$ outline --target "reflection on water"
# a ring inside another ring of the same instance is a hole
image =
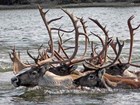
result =
[[[34,96],[25,97],[19,95],[23,94],[26,89],[22,88],[16,89],[12,86],[9,79],[13,76],[12,72],[5,72],[5,70],[12,70],[11,66],[12,64],[9,58],[8,54],[15,44],[17,49],[21,51],[21,55],[22,55],[21,59],[24,61],[29,59],[26,54],[27,47],[31,51],[35,53],[38,47],[42,44],[46,45],[48,40],[47,32],[40,16],[38,10],[34,9],[35,10],[1,10],[0,13],[0,72],[0,87],[0,104],[15,105],[35,105],[39,104],[42,105],[76,105],[95,105],[99,104],[106,105],[106,104],[110,105],[114,104],[115,105],[131,105],[133,104],[138,105],[140,102],[140,92],[130,91],[110,93],[100,94],[91,94],[87,95],[87,94],[76,95],[72,94],[58,95],[40,95]],[[99,34],[102,34],[101,30],[92,22],[87,18],[91,17],[100,21],[102,25],[107,25],[107,30],[109,30],[109,35],[115,37],[119,37],[120,40],[125,42],[124,49],[121,56],[124,62],[126,62],[128,57],[129,49],[129,41],[130,41],[128,28],[127,25],[127,20],[130,16],[134,15],[135,17],[132,24],[135,26],[140,23],[140,10],[139,12],[140,7],[120,8],[102,8],[99,7],[95,8],[78,8],[74,9],[72,8],[67,10],[74,13],[77,17],[83,17],[87,22],[88,28],[88,32],[92,31]],[[69,30],[73,29],[71,22],[64,13],[59,9],[51,9],[48,14],[48,18],[64,16],[62,20],[54,23],[53,26],[57,27],[61,24],[64,29]],[[134,56],[133,54],[133,62],[138,63],[140,62],[140,41],[139,34],[140,30],[136,31],[134,46],[133,49]],[[94,43],[98,43],[98,39],[97,41],[92,35],[90,39],[94,41]],[[56,37],[57,32],[54,32],[53,36],[55,41],[57,40],[57,35]],[[66,38],[64,34],[64,39],[70,37],[74,37],[69,33]],[[73,39],[71,42],[67,43],[67,45],[71,45],[73,43]],[[83,40],[81,37],[80,41],[81,45]],[[80,46],[80,49],[83,49],[83,46]]]

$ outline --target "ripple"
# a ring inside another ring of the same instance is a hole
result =
[[[132,90],[117,91],[112,93],[106,91],[106,90],[102,91],[92,90],[88,91],[74,90],[40,90],[44,92],[34,98],[32,96],[26,97],[20,97],[21,94],[29,93],[32,92],[25,89],[21,88],[16,90],[10,83],[10,79],[13,75],[11,70],[12,68],[12,63],[10,59],[8,54],[15,45],[18,51],[19,49],[21,53],[21,59],[24,61],[28,60],[29,58],[26,53],[27,48],[29,48],[31,52],[35,54],[38,48],[42,43],[46,45],[48,40],[49,40],[47,32],[42,20],[37,9],[31,10],[26,10],[4,10],[0,12],[0,86],[0,104],[17,105],[33,104],[44,105],[76,105],[89,105],[93,104],[98,105],[96,104],[105,105],[116,105],[123,104],[128,105],[132,104],[136,105],[140,104],[139,99],[140,92]],[[104,38],[102,31],[92,22],[87,18],[90,17],[96,19],[98,19],[103,26],[107,25],[107,30],[109,30],[109,35],[115,37],[119,37],[119,40],[126,42],[121,55],[121,58],[126,62],[128,57],[129,51],[129,44],[130,40],[129,35],[127,24],[127,20],[130,16],[135,15],[135,17],[132,24],[135,26],[140,22],[140,10],[139,12],[140,7],[116,8],[107,8],[93,7],[91,8],[72,8],[67,10],[75,13],[73,14],[79,17],[83,17],[87,21],[86,25],[88,26],[88,32],[92,31],[99,34]],[[61,23],[65,29],[73,29],[73,26],[71,22],[64,13],[59,9],[51,9],[48,14],[48,18],[64,16],[62,20],[50,25],[58,27]],[[133,50],[134,52],[132,60],[135,63],[140,63],[140,57],[139,55],[140,51],[140,39],[138,35],[140,31],[139,29],[136,33],[134,40],[134,45]],[[90,40],[94,41],[94,44],[98,44],[100,48],[101,46],[99,40],[91,35]],[[80,52],[84,52],[81,50],[84,48],[83,43],[83,38],[80,38]],[[58,40],[57,32],[53,32],[54,41]],[[64,40],[70,37],[74,37],[74,34],[64,35]],[[65,46],[74,44],[74,40],[72,40]],[[38,91],[35,89],[32,94],[33,95]],[[114,53],[109,52],[110,55]],[[90,49],[89,51],[88,53],[90,53]]]

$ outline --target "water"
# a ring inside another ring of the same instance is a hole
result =
[[[89,94],[75,94],[67,92],[64,94],[48,94],[44,95],[44,93],[40,94],[35,94],[37,90],[29,95],[22,94],[28,91],[23,87],[15,89],[10,83],[10,79],[13,75],[12,71],[8,71],[12,69],[12,63],[10,59],[8,54],[14,46],[21,52],[21,59],[24,61],[28,60],[31,61],[26,54],[26,50],[29,48],[32,53],[36,54],[38,47],[42,44],[47,45],[48,38],[46,29],[40,16],[38,10],[35,9],[31,10],[1,10],[0,13],[0,72],[0,104],[11,105],[57,105],[98,105],[96,104],[104,105],[108,104],[109,105],[113,105],[111,104],[118,105],[139,105],[140,101],[140,94],[139,90],[135,91],[131,90],[121,91],[110,93],[106,92],[101,94],[100,92],[96,94],[93,92]],[[107,25],[107,30],[109,30],[109,35],[113,37],[118,37],[121,41],[125,40],[125,45],[123,51],[121,55],[123,61],[127,61],[129,50],[129,33],[127,25],[127,20],[130,16],[134,15],[135,17],[132,22],[133,26],[137,26],[140,22],[140,7],[114,8],[109,7],[103,8],[98,7],[94,8],[76,8],[66,9],[75,15],[79,17],[83,17],[87,22],[88,28],[88,32],[92,31],[99,34],[102,34],[101,30],[92,22],[88,18],[90,17],[99,20],[103,25]],[[61,9],[51,9],[48,14],[49,19],[53,17],[57,17],[64,16],[62,20],[51,24],[52,26],[59,27],[60,23],[64,29],[72,31],[73,27],[70,20]],[[136,63],[140,63],[140,40],[139,35],[140,29],[135,32],[136,33],[134,41],[133,56],[132,61]],[[56,36],[58,32],[53,32],[54,41],[57,41],[58,37]],[[89,38],[96,43],[100,42],[94,37]],[[70,33],[63,39],[74,37]],[[73,44],[73,39],[71,42],[67,43],[67,46]],[[82,36],[80,39],[80,44],[82,44],[83,38]],[[132,70],[139,70],[136,68],[129,68]],[[83,48],[83,46],[80,47],[80,53]],[[113,52],[109,52],[110,54]]]

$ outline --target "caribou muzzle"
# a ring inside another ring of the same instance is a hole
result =
[[[20,79],[17,77],[13,77],[12,79],[11,77],[11,82],[15,87],[19,87],[20,85]]]

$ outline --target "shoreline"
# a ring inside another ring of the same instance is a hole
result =
[[[140,6],[140,3],[132,3],[124,2],[110,3],[98,3],[95,2],[91,3],[84,3],[72,4],[68,4],[56,5],[51,3],[49,4],[40,4],[42,7],[47,8],[55,8],[53,9],[58,8],[75,8],[90,7],[133,7]],[[20,9],[37,9],[37,4],[31,4],[29,5],[0,5],[0,10],[5,10]]]

